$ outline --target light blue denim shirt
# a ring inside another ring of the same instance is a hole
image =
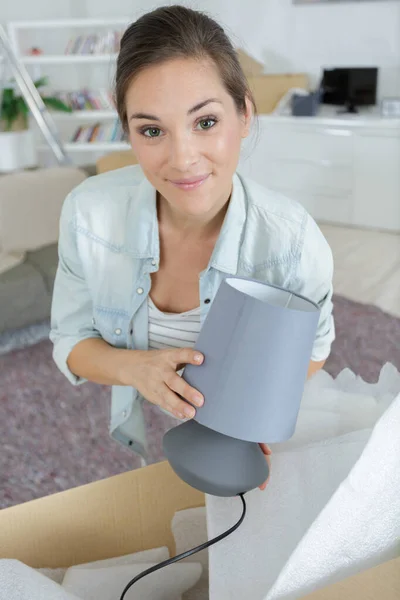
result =
[[[63,206],[60,223],[59,262],[54,288],[50,337],[54,345],[53,357],[59,368],[73,385],[86,381],[71,373],[67,365],[68,354],[77,343],[87,338],[102,338],[114,347],[148,350],[148,324],[147,299],[151,285],[150,274],[157,271],[160,259],[160,252],[155,190],[144,176],[139,166],[131,166],[87,179],[68,195]],[[208,266],[198,277],[202,323],[221,282],[227,275],[240,275],[286,288],[303,295],[319,304],[321,313],[312,355],[314,361],[326,360],[335,335],[332,313],[332,287],[333,265],[331,250],[316,223],[300,204],[235,173],[231,199],[221,231]],[[113,386],[112,391],[110,433],[113,437],[133,450],[142,453],[140,429],[143,425],[139,394],[133,387]]]

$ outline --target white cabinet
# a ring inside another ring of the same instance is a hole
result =
[[[371,135],[358,135],[356,142],[354,163],[355,165],[354,222],[361,225],[386,229],[400,229],[400,137],[369,134]]]
[[[239,171],[266,186],[299,200],[317,221],[380,228],[400,231],[400,122],[376,118],[368,119],[358,116],[351,118],[303,118],[274,116],[259,116],[259,122],[253,137],[245,142],[240,162]]]

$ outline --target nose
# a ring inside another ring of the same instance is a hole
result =
[[[194,139],[188,133],[171,137],[169,152],[169,162],[172,169],[182,172],[187,172],[192,166],[198,162],[199,152]]]

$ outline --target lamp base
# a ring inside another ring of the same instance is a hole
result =
[[[262,451],[257,443],[244,441],[224,435],[199,424],[194,420],[189,420],[168,431],[163,437],[163,447],[164,453],[172,468],[179,477],[191,486],[205,493],[217,496],[228,497],[244,493],[259,486],[267,480],[269,472],[268,464]]]

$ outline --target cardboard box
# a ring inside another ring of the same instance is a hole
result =
[[[57,568],[113,557],[162,546],[168,546],[172,556],[175,551],[172,533],[170,528],[172,517],[176,511],[205,505],[205,498],[203,494],[188,486],[174,474],[166,462],[129,472],[15,506],[0,511],[0,558],[16,558],[34,568],[46,567]]]
[[[167,463],[163,462],[149,467],[126,473],[9,508],[0,511],[0,558],[15,558],[35,568],[44,567],[56,568],[118,556],[138,551],[166,545],[173,556],[175,549],[170,526],[175,511],[204,505],[205,499],[203,494],[189,487],[174,474]],[[400,600],[400,562],[399,558],[307,596],[307,600],[377,600]]]
[[[268,114],[272,112],[285,94],[292,88],[299,88],[309,90],[308,76],[305,74],[276,74],[263,75],[252,77],[247,77],[249,84],[254,96],[257,108],[258,114]]]
[[[270,114],[284,95],[292,88],[299,88],[309,90],[309,79],[308,75],[304,73],[286,74],[264,74],[264,66],[241,49],[238,49],[237,53],[241,64],[253,93],[259,114]]]
[[[238,58],[244,72],[248,76],[256,76],[264,74],[264,65],[246,53],[243,49],[239,48],[237,51]]]

